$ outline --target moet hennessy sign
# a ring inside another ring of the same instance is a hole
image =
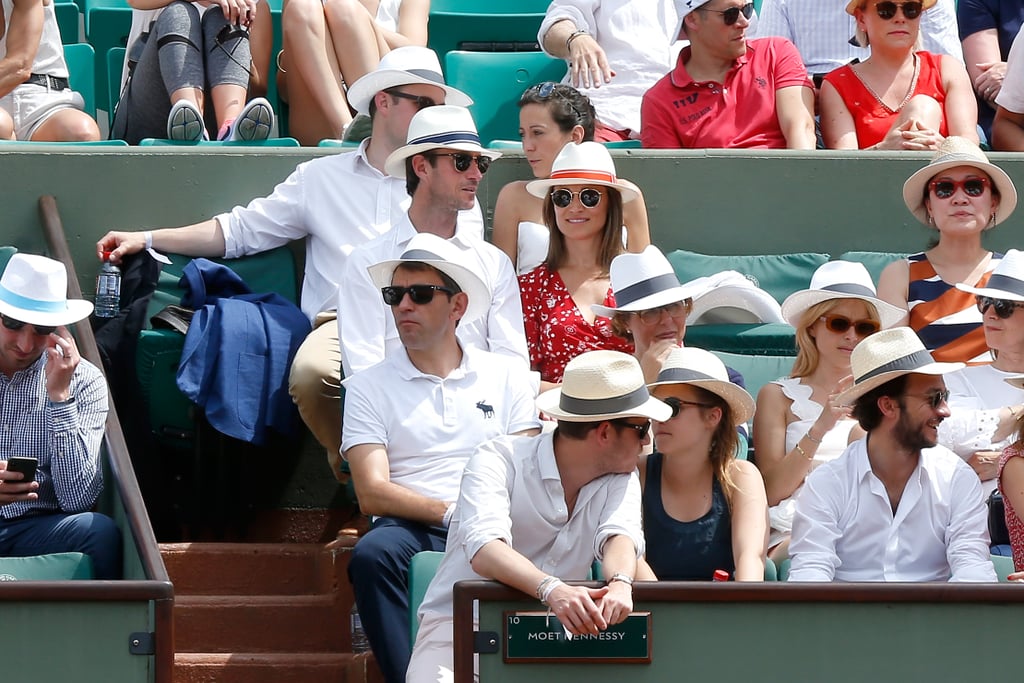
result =
[[[648,664],[651,660],[651,612],[634,612],[624,621],[596,635],[569,636],[556,616],[545,612],[531,611],[510,611],[504,613],[504,661],[508,663],[528,662],[619,663]]]

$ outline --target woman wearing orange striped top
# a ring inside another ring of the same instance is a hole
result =
[[[972,295],[956,288],[958,283],[976,287],[983,287],[1002,256],[983,247],[982,234],[1006,219],[1016,207],[1017,195],[1012,182],[1005,172],[992,164],[975,143],[952,135],[943,141],[929,164],[912,175],[904,185],[903,196],[908,209],[921,221],[939,233],[931,249],[888,265],[879,279],[878,297],[909,312],[904,322],[914,329],[937,361],[980,364],[991,361],[982,326],[982,316]]]

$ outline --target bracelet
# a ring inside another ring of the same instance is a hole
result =
[[[571,34],[566,40],[566,51],[569,52],[571,51],[571,42],[578,37],[582,35],[588,35],[588,31],[583,29],[578,29]]]
[[[456,509],[456,503],[453,502],[449,504],[443,516],[442,525],[445,529],[449,527],[454,514]]]
[[[814,437],[809,429],[805,434],[805,438],[815,443],[820,445],[822,442],[822,440]]]
[[[804,457],[808,460],[813,460],[813,456],[808,456],[807,454],[798,443],[795,446],[795,450],[800,453],[800,455]]]
[[[628,585],[632,586],[634,582],[634,578],[624,574],[620,573],[615,573],[606,581],[606,585],[609,585],[613,582],[619,581],[627,584]]]
[[[542,579],[535,590],[536,597],[543,602],[546,589],[549,584],[554,581],[558,581],[557,577],[549,575]]]
[[[153,245],[153,238],[152,231],[147,230],[143,233],[145,244],[145,249],[151,249]]]
[[[556,577],[550,577],[554,579],[545,589],[541,597],[541,603],[545,606],[550,607],[548,600],[550,595],[554,589],[563,584],[563,582]]]

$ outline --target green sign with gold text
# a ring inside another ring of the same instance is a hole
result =
[[[568,637],[562,625],[556,617],[543,612],[505,612],[505,647],[504,658],[506,662],[522,662],[543,661],[651,663],[651,612],[634,612],[624,621],[596,635],[585,635]]]

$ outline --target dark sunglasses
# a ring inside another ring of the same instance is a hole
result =
[[[429,97],[415,95],[396,90],[385,90],[385,92],[394,97],[408,100],[414,102],[416,105],[418,110],[421,110],[430,107],[438,106],[438,103]]]
[[[959,181],[947,180],[932,180],[929,184],[929,188],[937,198],[943,199],[947,199],[953,196],[958,189],[962,189],[969,197],[980,197],[989,185],[989,179],[982,177],[980,178],[971,178]]]
[[[440,291],[448,295],[449,299],[457,292],[444,286],[421,284],[416,284],[408,287],[396,286],[389,286],[381,289],[384,301],[388,306],[395,306],[399,305],[407,293],[414,304],[419,305],[428,304],[433,301],[436,292]]]
[[[868,319],[858,320],[854,321],[844,316],[838,315],[825,315],[820,318],[825,324],[830,331],[840,334],[844,334],[852,327],[858,336],[865,337],[877,332],[880,328],[880,323],[876,321]]]
[[[748,3],[742,6],[735,6],[725,10],[718,10],[703,8],[698,8],[702,11],[707,11],[722,14],[723,22],[726,26],[734,25],[738,20],[741,13],[746,20],[752,17],[755,7],[753,3]]]
[[[625,420],[615,420],[611,423],[621,428],[628,428],[633,430],[637,433],[638,437],[641,441],[647,437],[651,427],[651,422],[647,421],[641,425],[632,423]]]
[[[556,88],[561,84],[549,81],[538,84],[528,89],[524,95],[535,94],[540,100],[547,100],[553,96],[565,102],[572,110],[576,116],[577,122],[582,121],[584,117],[574,104],[560,91]]]
[[[477,168],[481,174],[485,174],[488,170],[491,163],[491,159],[487,157],[479,155],[475,156],[464,153],[436,153],[429,155],[435,157],[450,157],[453,159],[455,170],[460,173],[465,173],[470,167],[471,163],[475,160]]]
[[[951,392],[947,389],[947,390],[936,391],[921,395],[907,394],[906,395],[922,399],[933,409],[937,409],[944,403],[948,401]]]
[[[602,197],[602,192],[592,188],[585,188],[577,192],[575,192],[565,189],[560,189],[552,191],[550,196],[554,205],[560,208],[566,208],[571,204],[573,197],[578,195],[582,205],[587,208],[594,208],[599,205]]]
[[[893,19],[898,8],[902,10],[903,14],[906,19],[911,20],[918,18],[921,14],[923,10],[923,3],[914,1],[909,2],[899,3],[888,1],[875,3],[875,11],[879,18],[887,21]]]
[[[984,296],[976,296],[977,306],[981,314],[985,314],[989,307],[993,308],[998,318],[1003,319],[1009,318],[1013,313],[1015,309],[1024,307],[1024,303]]]
[[[665,314],[675,319],[684,318],[688,315],[692,307],[691,300],[676,302],[659,307],[635,312],[634,313],[644,325],[653,325],[658,323],[662,319],[662,315]]]
[[[19,331],[28,324],[6,315],[1,315],[2,323],[5,328],[11,331]],[[56,326],[46,326],[32,325],[35,335],[40,336],[48,336],[56,331]]]
[[[669,419],[673,419],[679,415],[686,407],[691,407],[712,408],[716,406],[710,404],[697,402],[680,399],[676,397],[669,397],[661,400],[671,408],[672,412]]]

